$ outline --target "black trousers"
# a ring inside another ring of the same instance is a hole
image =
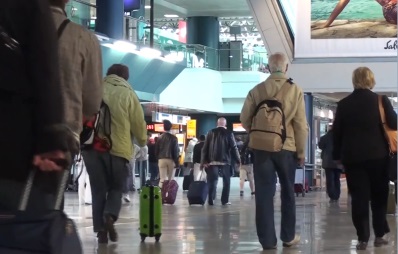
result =
[[[213,205],[216,197],[216,193],[219,176],[219,172],[221,173],[223,180],[223,186],[221,200],[222,204],[225,204],[229,202],[230,186],[231,174],[232,174],[230,165],[212,165],[206,169],[208,185],[209,185],[209,189],[208,204]]]
[[[351,193],[352,207],[352,217],[353,223],[357,231],[358,241],[368,242],[370,237],[369,206],[369,200],[372,211],[372,221],[374,232],[376,237],[382,237],[387,233],[388,225],[386,219],[387,204],[389,192],[389,182],[386,165],[387,159],[377,160],[367,161],[366,163],[345,165],[347,181],[348,187]]]

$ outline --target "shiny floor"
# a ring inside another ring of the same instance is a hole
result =
[[[140,241],[138,218],[138,193],[132,193],[132,203],[123,205],[120,219],[117,224],[120,239],[118,243],[105,246],[98,246],[95,235],[92,231],[91,212],[91,206],[79,206],[77,193],[68,193],[66,200],[66,210],[70,217],[76,221],[84,247],[84,253],[115,254],[145,253],[158,254],[177,254],[204,253],[208,254],[257,253],[281,253],[292,254],[301,253],[305,254],[326,253],[334,254],[355,253],[356,235],[351,222],[349,206],[345,187],[343,187],[343,194],[338,204],[330,204],[324,191],[314,191],[296,199],[297,209],[297,232],[301,234],[301,243],[297,247],[289,249],[283,248],[281,242],[278,243],[278,249],[271,251],[263,251],[257,239],[255,224],[255,204],[247,185],[244,198],[239,197],[239,182],[237,178],[233,178],[231,192],[231,206],[224,207],[218,202],[214,207],[204,206],[189,206],[184,192],[179,191],[176,204],[172,206],[163,206],[163,233],[160,243],[156,244],[153,239],[148,239],[143,245]],[[396,236],[396,224],[394,216],[388,216],[392,232],[388,237],[391,245],[380,248],[374,248],[371,241],[367,251],[357,253],[375,253],[386,254],[397,253]],[[280,223],[280,204],[279,197],[277,194],[276,199],[275,213],[276,225]],[[279,225],[276,232],[279,236]],[[182,185],[182,179],[178,180]],[[221,188],[221,180],[218,187]]]

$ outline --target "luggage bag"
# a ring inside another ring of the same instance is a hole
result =
[[[205,204],[208,194],[208,185],[206,181],[195,181],[191,183],[187,196],[189,204],[192,205],[196,204],[203,205]],[[202,178],[203,170],[201,174],[200,179]]]
[[[139,214],[140,218],[140,231],[141,241],[144,242],[147,237],[155,237],[156,242],[159,241],[162,234],[162,198],[161,191],[159,187],[147,184],[146,186],[142,187],[140,195],[140,210]]]
[[[32,170],[29,176],[23,192],[18,211],[0,211],[0,254],[31,254],[35,253],[52,254],[82,254],[83,252],[78,234],[74,222],[66,217],[63,211],[59,210],[62,202],[65,188],[70,174],[69,170],[64,170],[58,190],[55,205],[55,209],[50,211],[31,213],[26,210],[27,205],[34,181],[36,170]]]
[[[174,180],[167,180],[163,182],[162,191],[161,190],[163,204],[168,204],[173,205],[175,202],[179,186],[177,182]]]

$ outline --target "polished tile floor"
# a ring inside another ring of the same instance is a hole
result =
[[[274,251],[263,251],[257,240],[255,225],[255,207],[254,200],[246,189],[246,196],[242,198],[239,195],[239,183],[237,178],[233,178],[231,192],[231,206],[225,207],[221,206],[219,202],[213,207],[192,206],[188,205],[185,193],[179,191],[176,204],[172,206],[163,206],[163,234],[160,243],[156,244],[153,239],[147,239],[145,244],[140,243],[138,216],[138,193],[132,194],[132,203],[123,205],[120,219],[117,224],[120,239],[118,243],[105,246],[98,246],[95,235],[92,231],[91,214],[91,206],[79,206],[76,193],[68,193],[66,200],[66,210],[70,217],[76,221],[84,247],[84,254],[118,254],[148,253],[155,254],[187,254],[200,253],[206,254],[259,253],[314,254],[321,253],[334,254],[355,253],[356,235],[350,219],[350,210],[344,186],[342,197],[338,204],[329,204],[328,199],[323,191],[314,191],[296,199],[297,209],[297,232],[301,234],[301,244],[291,249],[282,248],[280,241],[278,245],[278,249]],[[371,242],[367,251],[357,253],[375,253],[386,254],[397,253],[396,236],[396,224],[394,216],[389,216],[388,219],[393,233],[389,234],[390,245],[382,248],[374,248]],[[275,212],[276,224],[280,223],[280,205],[278,194],[276,200]],[[279,225],[276,232],[279,236]],[[221,180],[218,187],[221,188]],[[181,184],[182,179],[178,179]]]

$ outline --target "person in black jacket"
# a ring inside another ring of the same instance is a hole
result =
[[[230,179],[232,175],[231,168],[231,164],[233,160],[237,161],[240,165],[241,162],[238,149],[232,132],[226,129],[226,119],[222,118],[218,119],[217,128],[211,130],[207,135],[205,143],[203,147],[201,161],[201,165],[207,168],[206,170],[207,174],[207,179],[209,186],[209,193],[208,204],[213,206],[216,195],[216,191],[219,175],[219,171],[221,172],[223,179],[223,187],[221,199],[222,205],[232,205],[229,201],[230,185]]]
[[[159,173],[158,160],[155,153],[156,144],[158,139],[158,137],[156,137],[152,140],[151,138],[150,141],[148,143],[148,158],[149,166],[150,180],[153,181],[157,180],[159,177]]]
[[[202,180],[197,178],[202,169],[200,165],[201,161],[202,151],[206,137],[205,135],[200,135],[199,140],[199,141],[194,147],[193,151],[193,155],[194,173],[193,171],[194,180]]]
[[[387,201],[389,193],[389,182],[387,168],[387,164],[389,152],[388,144],[384,135],[378,103],[379,95],[371,91],[375,85],[375,80],[372,71],[366,67],[361,67],[354,70],[352,79],[354,87],[354,91],[347,97],[339,102],[333,126],[333,141],[334,145],[333,154],[333,158],[344,166],[346,173],[348,187],[351,193],[352,203],[352,220],[357,232],[358,239],[357,250],[365,250],[370,237],[369,220],[369,200],[371,204],[373,225],[374,232],[376,237],[374,241],[375,248],[389,243],[382,237],[388,232],[388,225],[386,225],[386,217]],[[382,105],[385,111],[387,125],[393,130],[397,130],[397,116],[388,98],[385,96],[382,97]]]
[[[5,170],[0,170],[0,206],[4,209],[16,209],[19,203],[23,185],[34,165],[40,169],[35,178],[35,187],[32,191],[27,210],[32,209],[52,209],[55,201],[54,195],[57,190],[59,172],[65,169],[72,159],[70,152],[78,151],[78,146],[66,124],[63,110],[62,89],[60,82],[58,63],[58,51],[56,33],[48,2],[40,0],[5,0],[1,2],[0,15],[0,111],[1,118],[0,131],[0,139],[2,143],[0,147],[0,164]]]
[[[248,146],[249,142],[249,138],[243,144],[240,149],[241,162],[242,164],[240,168],[240,196],[244,196],[244,184],[246,180],[248,180],[251,191],[251,196],[255,195],[254,185],[253,164],[254,159],[254,155],[252,151]]]

